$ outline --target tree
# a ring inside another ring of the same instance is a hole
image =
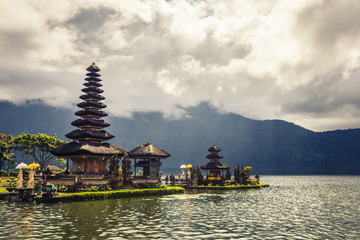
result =
[[[6,135],[1,133],[0,136],[0,170],[7,161],[8,165],[8,169],[10,164],[14,164],[15,162],[13,158],[15,155],[15,154],[11,152],[14,150],[14,138],[10,135]]]
[[[65,166],[66,162],[67,161],[63,158],[59,158],[55,160],[59,163],[60,168],[63,168]]]
[[[14,141],[20,151],[31,156],[34,160],[34,161],[40,165],[40,170],[43,171],[46,167],[55,157],[55,156],[50,153],[51,149],[61,146],[68,142],[63,140],[57,139],[56,134],[49,136],[46,134],[39,133],[37,134],[26,134],[22,133],[14,138]]]

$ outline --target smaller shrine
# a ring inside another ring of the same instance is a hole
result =
[[[214,183],[220,182],[224,179],[221,178],[226,178],[227,175],[230,170],[229,166],[219,161],[219,160],[223,158],[223,156],[218,153],[222,150],[221,149],[215,145],[214,145],[207,150],[211,153],[206,156],[206,157],[211,161],[206,164],[200,167],[202,171],[203,170],[207,172],[206,177],[203,182],[207,182],[209,183],[216,182]]]
[[[128,153],[128,157],[135,160],[134,165],[134,169],[135,175],[133,181],[134,184],[141,182],[150,183],[159,183],[161,178],[160,173],[161,160],[167,158],[171,156],[168,152],[148,142],[144,144],[135,148]],[[137,168],[142,168],[142,176],[136,176]]]

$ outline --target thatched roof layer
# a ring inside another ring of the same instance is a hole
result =
[[[200,167],[203,170],[217,170],[215,169],[222,170],[226,170],[231,168],[227,165],[223,163],[219,162],[210,162]]]
[[[214,145],[207,150],[210,152],[219,152],[222,150],[220,148],[215,145]]]
[[[78,107],[82,108],[89,107],[100,108],[104,108],[107,106],[103,103],[91,100],[88,101],[79,103],[80,104],[77,104]]]
[[[93,64],[89,66],[86,70],[92,72],[97,72],[101,70],[95,65],[97,64],[93,63],[91,63]]]
[[[107,131],[103,130],[97,131],[92,131],[91,129],[79,130],[81,129],[77,129],[65,135],[67,137],[71,139],[81,139],[88,138],[102,140],[108,140],[114,138],[114,135],[111,133]]]
[[[84,155],[105,156],[110,156],[115,155],[117,151],[121,157],[122,156],[127,152],[127,150],[115,145],[107,143],[95,144],[97,143],[85,143],[71,142],[69,143],[64,145],[60,147],[53,149],[52,149],[51,153],[58,157],[65,156],[77,156]]]
[[[220,154],[216,152],[213,152],[211,153],[210,154],[206,156],[206,158],[211,159],[220,159],[224,157]]]
[[[75,115],[78,116],[82,117],[83,116],[91,116],[104,117],[109,115],[106,112],[102,111],[95,110],[91,109],[84,109],[86,110],[81,110],[76,112]]]
[[[90,81],[100,82],[103,80],[99,78],[94,76],[91,76],[86,78],[83,80]]]
[[[97,93],[101,93],[105,92],[101,89],[94,87],[87,87],[80,90],[85,93],[91,92]]]
[[[94,87],[100,87],[104,86],[100,83],[96,82],[85,82],[83,85],[87,87],[93,86]]]
[[[87,93],[89,94],[81,95],[79,98],[83,100],[94,99],[99,100],[103,100],[106,98],[101,95],[94,94],[92,93]]]
[[[86,75],[90,77],[100,77],[101,75],[97,73],[93,72],[88,73]]]
[[[87,119],[77,119],[70,124],[76,127],[80,127],[90,125],[90,126],[101,127],[106,127],[110,126],[110,123],[104,120],[97,120],[89,118],[85,118]]]
[[[129,152],[129,157],[132,158],[166,158],[171,156],[171,154],[164,150],[150,143],[146,143],[146,144],[140,146],[130,151]]]

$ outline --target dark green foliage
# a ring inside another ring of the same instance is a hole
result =
[[[69,184],[65,185],[59,184],[55,184],[56,191],[59,192],[70,193],[74,192],[78,192],[82,190],[84,190],[87,188],[82,188],[82,186],[78,184]]]
[[[107,191],[110,191],[111,190],[110,185],[106,184],[102,185],[96,186],[91,186],[86,188],[86,191],[91,192]]]
[[[164,184],[158,183],[140,183],[135,186],[137,189],[141,189],[156,188],[164,188],[168,187]]]
[[[8,187],[16,187],[17,186],[17,182],[13,177],[8,183]]]
[[[9,165],[13,165],[17,162],[14,161],[15,154],[13,153],[15,145],[14,144],[14,140],[13,136],[9,135],[6,135],[2,133],[0,133],[0,170],[6,162],[7,164],[7,170],[9,170]]]
[[[32,157],[36,163],[40,164],[41,171],[45,169],[45,168],[51,161],[55,159],[55,156],[50,153],[50,149],[58,147],[68,142],[56,138],[56,134],[52,134],[51,136],[42,133],[34,134],[22,133],[14,138],[14,142],[16,145],[18,150],[22,152],[23,154],[28,155]]]
[[[54,185],[55,187],[57,192],[70,193],[86,191],[89,192],[110,191],[111,191],[110,185],[108,184],[101,185],[97,186],[85,186],[78,184],[68,184],[64,185],[60,184],[56,184]]]

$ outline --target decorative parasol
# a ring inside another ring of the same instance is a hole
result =
[[[35,169],[39,167],[40,165],[36,163],[33,163],[29,165],[25,168],[31,169]]]
[[[23,169],[27,167],[28,165],[22,162],[15,167],[17,169]]]
[[[186,164],[185,166],[184,164],[180,166],[181,169],[185,169],[186,168]]]
[[[185,167],[187,168],[191,168],[194,167],[190,164],[189,164]]]

